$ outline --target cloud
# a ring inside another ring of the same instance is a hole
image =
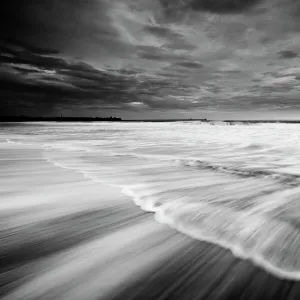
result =
[[[45,48],[27,44],[28,43],[9,37],[11,38],[2,38],[0,41],[0,49],[6,48],[6,52],[9,48],[6,46],[8,45],[14,49],[18,49],[20,51],[27,51],[31,52],[35,54],[46,55],[52,55],[59,54],[60,51],[55,49],[49,48]]]
[[[292,59],[298,57],[298,54],[296,52],[289,50],[283,50],[279,52],[278,51],[279,57],[279,58],[284,59]]]
[[[197,62],[189,61],[184,61],[176,63],[176,65],[181,66],[186,68],[197,69],[202,68],[203,66],[203,65]]]
[[[65,104],[84,106],[95,102],[101,103],[104,105],[113,103],[121,107],[123,103],[127,103],[134,100],[135,96],[131,91],[132,86],[136,85],[136,79],[129,75],[125,71],[116,72],[104,70],[99,70],[86,63],[71,61],[67,61],[62,58],[50,56],[46,56],[31,52],[28,50],[9,51],[14,55],[7,57],[3,51],[0,57],[0,88],[3,95],[10,99],[16,107],[18,103],[21,105],[25,98],[28,106],[38,103],[46,105],[47,109],[55,110],[56,107]],[[10,103],[6,103],[7,108]],[[9,111],[13,111],[10,107]]]
[[[160,1],[164,8],[167,14],[188,10],[201,11],[214,13],[219,14],[234,14],[243,12],[255,7],[259,4],[263,2],[262,0],[160,0]]]
[[[193,0],[189,3],[191,7],[191,8],[195,10],[207,11],[217,13],[237,13],[242,12],[249,9],[263,1],[259,0]]]
[[[144,27],[144,30],[152,34],[156,35],[160,37],[165,37],[169,38],[175,35],[176,35],[169,27],[165,27],[157,25],[148,25]]]
[[[152,60],[162,61],[166,62],[177,61],[175,60],[180,59],[184,56],[182,54],[178,54],[163,48],[160,48],[152,46],[141,46],[137,47],[138,51],[137,52],[137,56],[143,59]]]
[[[3,48],[0,57],[0,88],[6,100],[0,105],[1,111],[13,114],[19,111],[29,110],[37,113],[54,112],[60,109],[79,107],[83,110],[98,106],[104,108],[117,108],[127,110],[132,110],[153,108],[164,109],[171,108],[173,103],[173,109],[185,108],[187,106],[176,100],[169,100],[168,104],[162,104],[166,95],[188,95],[191,88],[189,84],[180,83],[178,78],[153,77],[141,74],[139,69],[97,69],[89,64],[76,61],[68,61],[60,57],[39,54],[32,52],[28,49],[17,50],[11,49],[8,45],[5,52]],[[152,103],[149,98],[161,99]]]
[[[0,22],[0,26],[5,29],[0,32],[0,80],[1,92],[6,98],[0,105],[1,111],[16,112],[20,109],[35,112],[51,113],[63,109],[72,108],[81,112],[97,108],[106,110],[113,109],[140,111],[161,111],[196,110],[204,107],[233,110],[242,109],[246,112],[267,105],[294,105],[300,90],[298,86],[300,73],[295,63],[300,47],[299,2],[292,0],[139,0],[91,0],[83,1],[65,0],[39,1],[3,0]]]

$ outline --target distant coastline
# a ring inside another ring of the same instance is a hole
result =
[[[198,122],[216,123],[221,122],[228,123],[233,125],[237,123],[247,124],[266,123],[279,123],[296,124],[300,124],[300,120],[209,120],[205,118],[203,119],[123,119],[119,117],[62,117],[64,116],[58,117],[42,117],[20,116],[0,116],[0,123],[4,123],[35,122]]]

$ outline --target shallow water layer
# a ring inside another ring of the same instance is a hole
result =
[[[300,279],[300,224],[299,220],[300,214],[300,126],[295,124],[262,124],[225,126],[227,124],[215,124],[182,122],[184,123],[132,123],[56,124],[51,123],[18,125],[0,128],[0,140],[8,148],[12,145],[26,145],[40,150],[41,158],[54,166],[83,175],[88,181],[102,183],[119,188],[143,210],[155,213],[156,220],[197,239],[211,242],[231,250],[236,257],[246,258],[280,278]],[[1,161],[3,168],[7,167],[7,173],[11,172],[11,165],[18,168],[13,157]],[[8,206],[21,204],[13,200]],[[31,168],[29,164],[21,168]],[[26,179],[22,178],[25,187]]]

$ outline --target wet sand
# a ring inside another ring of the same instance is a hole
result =
[[[0,146],[0,229],[0,293],[1,299],[13,300],[54,299],[121,299],[288,299],[300,299],[300,285],[296,282],[281,280],[256,267],[252,263],[235,258],[230,251],[208,243],[194,240],[155,221],[152,214],[148,214],[135,207],[131,199],[123,195],[120,190],[90,181],[78,173],[55,166],[45,160],[42,151],[33,147],[2,142]]]

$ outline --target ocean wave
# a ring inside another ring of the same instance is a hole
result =
[[[237,210],[232,207],[219,206],[208,203],[187,203],[183,201],[173,201],[164,203],[155,200],[157,195],[153,195],[146,200],[139,196],[132,187],[123,187],[122,192],[134,199],[135,204],[145,211],[155,213],[155,219],[159,222],[167,225],[194,238],[210,242],[231,250],[233,254],[237,257],[250,260],[260,267],[278,277],[286,279],[300,280],[300,264],[297,260],[300,254],[300,242],[297,242],[297,238],[300,228],[294,226],[289,222],[278,217],[278,213],[272,216],[272,211],[266,211],[266,205],[262,205],[260,212],[257,207],[247,210]],[[269,195],[262,196],[262,200],[272,201],[272,197],[277,194],[268,193]],[[281,207],[282,212],[287,210],[287,207]],[[275,206],[274,210],[279,207]]]
[[[217,128],[208,124],[196,127],[192,124],[185,124],[106,124],[107,130],[97,130],[97,126],[83,125],[65,128],[62,132],[50,126],[44,135],[42,130],[36,135],[25,135],[13,133],[4,135],[8,142],[28,143],[44,149],[44,155],[47,160],[57,166],[78,172],[91,180],[122,189],[123,193],[132,198],[135,204],[145,211],[154,213],[156,220],[197,239],[208,241],[231,250],[237,257],[248,259],[278,277],[300,280],[300,242],[298,238],[300,231],[300,206],[299,202],[300,192],[300,157],[297,153],[300,149],[298,127],[292,125],[272,124],[268,125],[254,124],[248,127],[239,125],[226,128],[223,123]],[[85,132],[81,137],[80,132]],[[125,126],[123,132],[121,126]]]
[[[206,161],[196,160],[187,160],[179,160],[180,163],[185,166],[201,168],[202,169],[208,169],[220,172],[224,172],[229,173],[233,175],[243,177],[266,178],[270,178],[275,179],[281,182],[281,183],[298,186],[300,182],[300,174],[293,174],[278,172],[272,171],[274,170],[253,169],[241,168],[243,167],[238,168],[230,167],[211,163]]]
[[[257,174],[250,181],[240,180],[239,181],[226,179],[215,182],[208,182],[201,185],[195,182],[178,180],[168,186],[163,182],[154,180],[155,176],[146,182],[137,184],[131,181],[130,175],[126,178],[127,184],[115,184],[105,179],[101,172],[91,172],[79,168],[77,170],[84,174],[86,178],[112,186],[121,188],[123,193],[132,198],[135,204],[145,211],[154,213],[157,221],[167,225],[194,238],[211,242],[231,250],[234,255],[243,259],[249,259],[259,266],[279,277],[300,280],[300,263],[294,264],[300,254],[297,249],[300,248],[300,243],[295,243],[295,237],[299,234],[300,228],[295,226],[292,221],[296,218],[291,215],[296,204],[297,197],[300,193],[300,188],[288,189],[281,188],[271,180],[264,184],[258,181]],[[67,168],[65,165],[55,163],[58,166]],[[223,194],[218,193],[219,189],[223,189]],[[116,168],[115,177],[119,176]],[[208,175],[202,174],[203,178],[210,176]],[[76,167],[68,168],[76,171]]]

